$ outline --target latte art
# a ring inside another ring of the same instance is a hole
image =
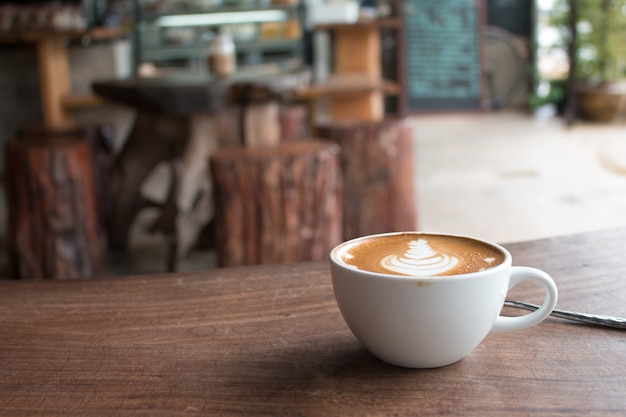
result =
[[[408,232],[365,237],[347,242],[335,249],[333,255],[339,262],[357,269],[383,274],[387,274],[411,277],[429,277],[466,274],[492,268],[502,263],[505,259],[504,253],[499,249],[488,243],[460,236],[430,234],[415,232]]]
[[[458,258],[444,253],[436,253],[430,246],[426,240],[421,239],[408,242],[409,248],[403,256],[391,255],[384,258],[381,262],[381,266],[388,271],[413,276],[429,276],[442,274],[454,268],[458,263]]]

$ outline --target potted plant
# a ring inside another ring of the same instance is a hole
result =
[[[581,117],[591,120],[600,121],[613,121],[626,115],[626,0],[570,0],[575,3],[577,16],[576,29],[576,66],[575,71],[577,80],[576,89],[577,104]]]

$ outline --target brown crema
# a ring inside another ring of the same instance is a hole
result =
[[[348,242],[336,249],[335,255],[338,261],[355,267],[359,269],[377,273],[410,276],[445,276],[471,273],[494,267],[502,263],[506,255],[498,248],[481,241],[465,237],[418,233],[403,233],[384,236],[374,236],[354,242]],[[396,268],[383,266],[390,258],[399,266]],[[410,272],[414,267],[416,272]]]

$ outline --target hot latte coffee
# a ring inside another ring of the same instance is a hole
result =
[[[464,237],[415,233],[403,233],[369,237],[346,243],[337,248],[335,254],[337,260],[358,269],[378,273],[421,277],[463,274],[480,271],[499,265],[504,261],[505,256],[499,249],[484,242]]]

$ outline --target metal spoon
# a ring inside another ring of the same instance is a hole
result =
[[[626,318],[612,317],[603,315],[591,314],[554,309],[551,313],[552,316],[561,318],[585,323],[594,325],[614,328],[624,330],[626,330]],[[534,311],[540,308],[540,306],[533,304],[518,301],[506,300],[504,305],[510,307],[519,308],[531,311]]]

